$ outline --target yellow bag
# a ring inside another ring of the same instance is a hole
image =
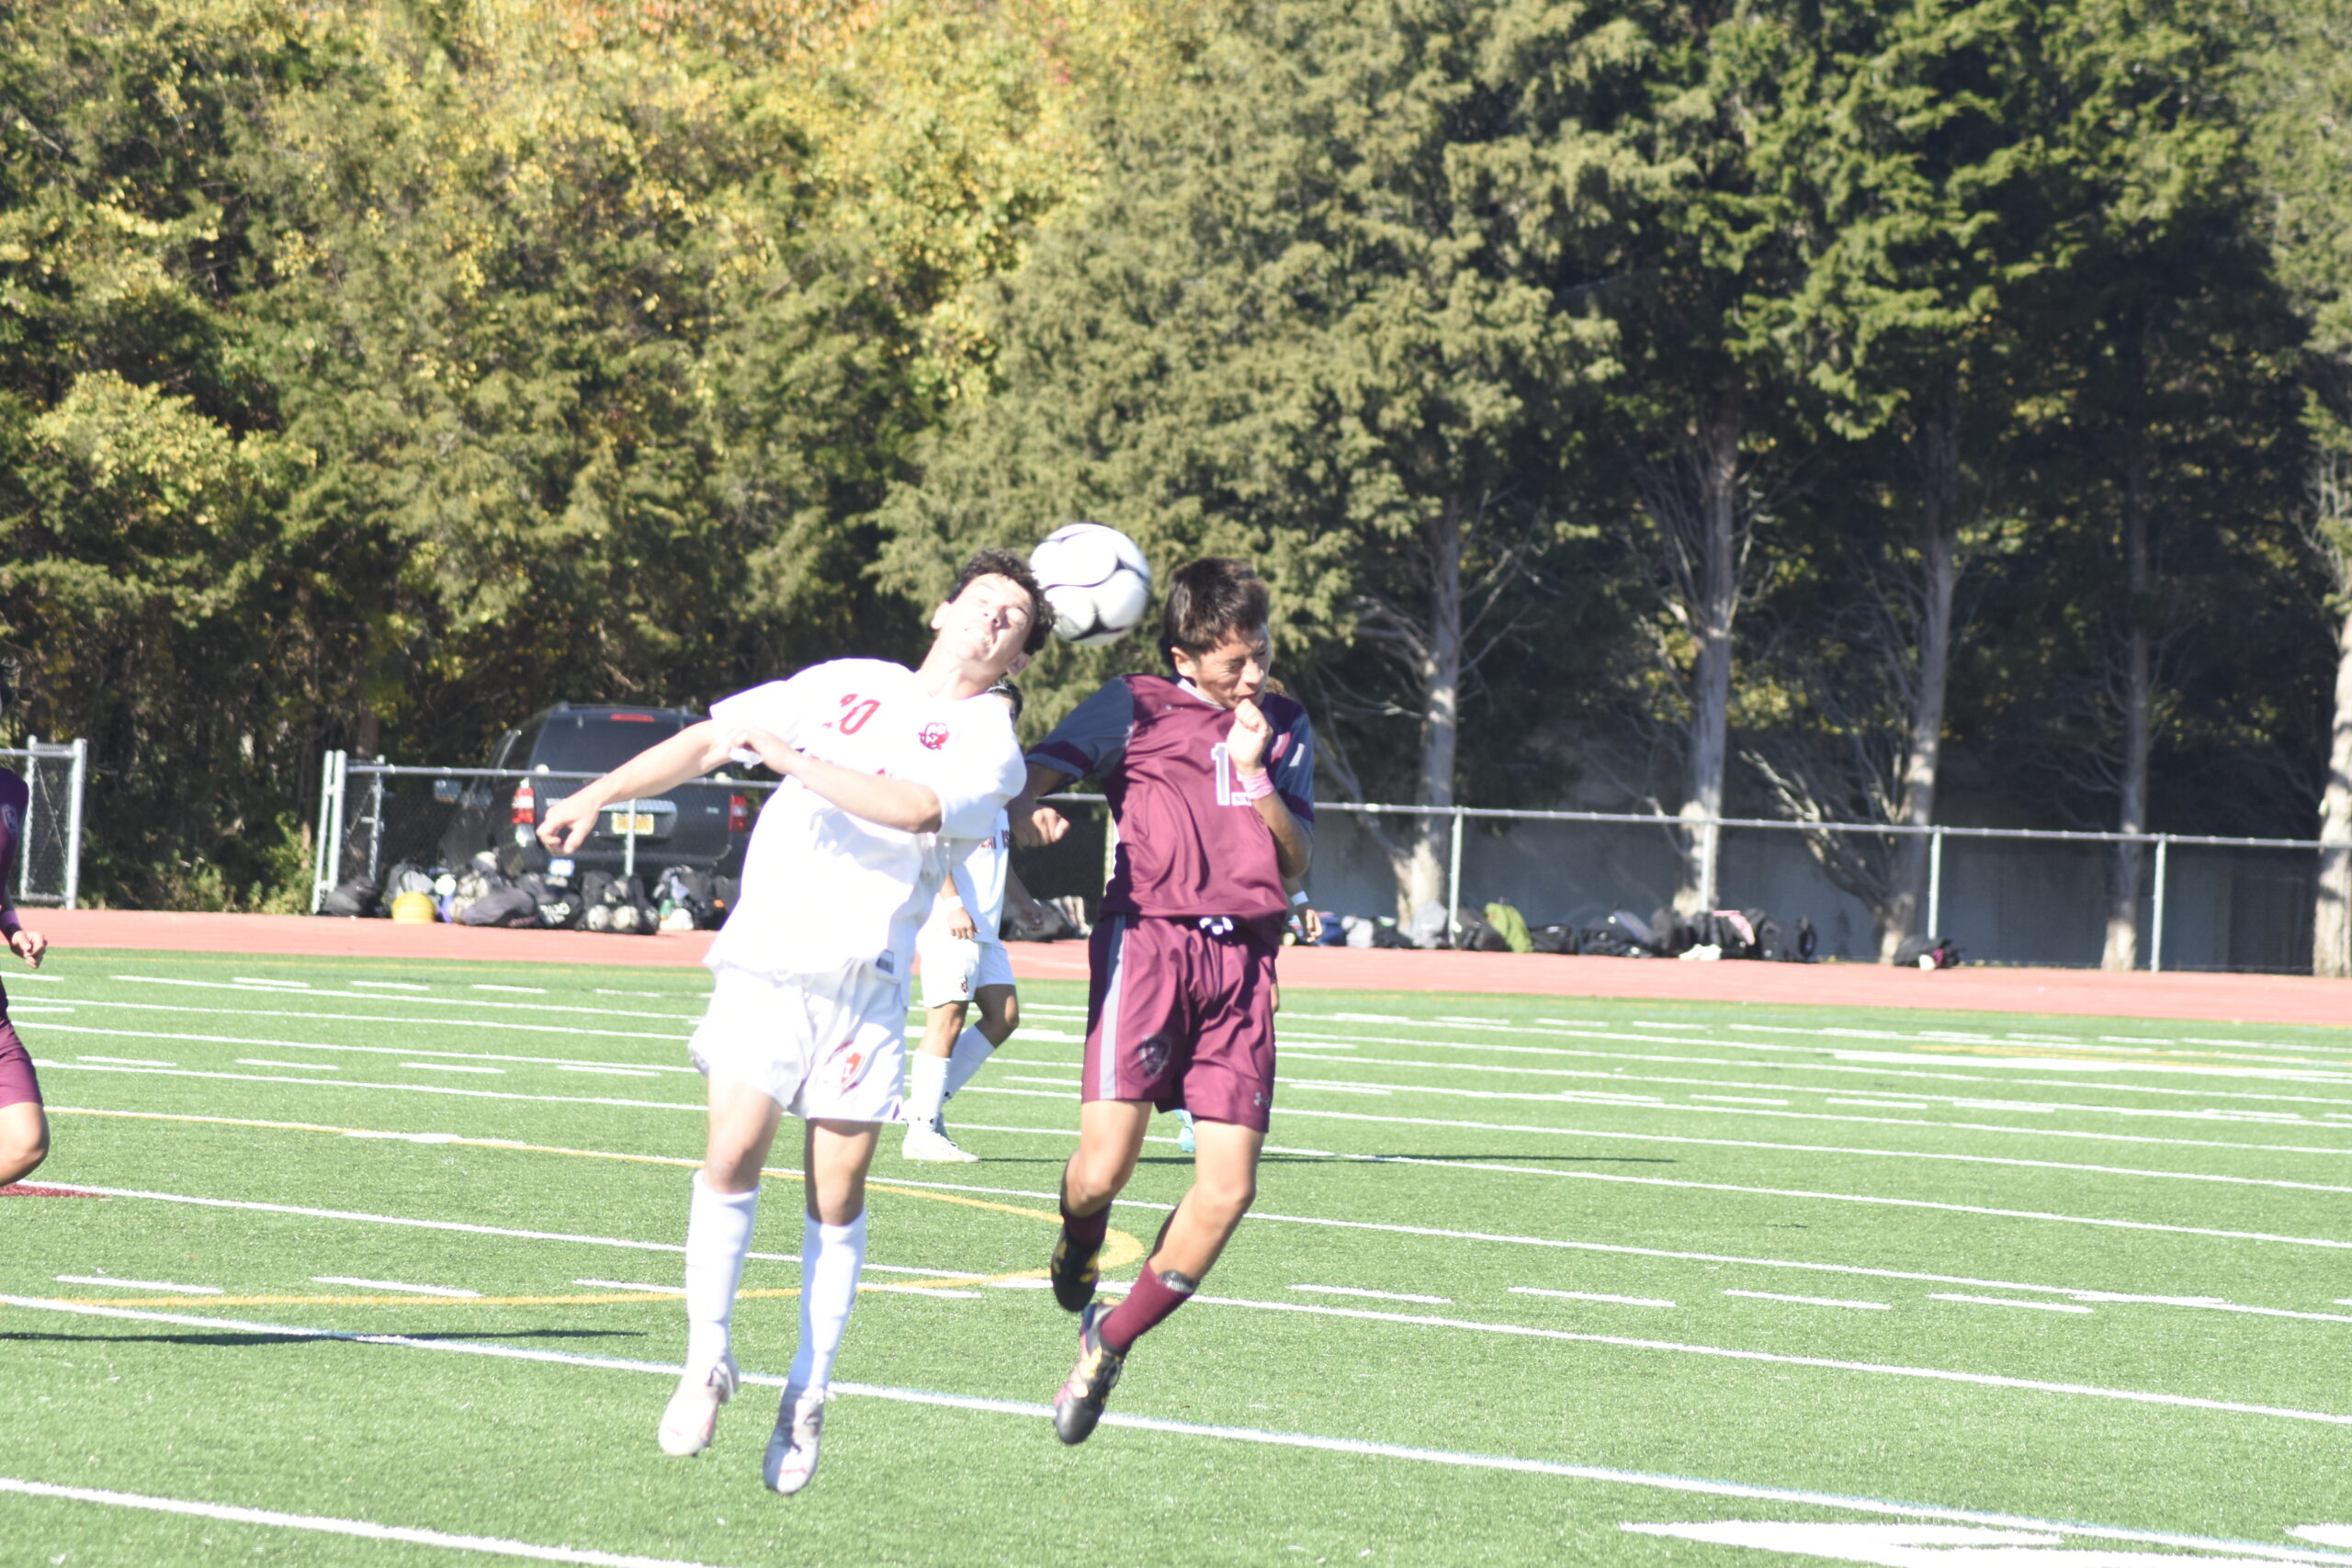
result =
[[[398,896],[391,902],[390,916],[394,922],[410,923],[435,923],[439,919],[438,909],[433,896],[421,892],[409,892]]]

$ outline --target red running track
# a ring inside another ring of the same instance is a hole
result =
[[[1441,992],[1984,1011],[2310,1025],[2352,1030],[2352,980],[2222,974],[2109,974],[2090,970],[1970,967],[1929,973],[1859,964],[1713,963],[1436,952],[1294,948],[1282,957],[1281,981],[1293,987],[1357,992]],[[26,919],[61,946],[242,954],[683,966],[700,964],[710,939],[707,932],[622,937],[587,932],[492,930],[303,917],[146,912],[26,910]],[[1087,957],[1082,942],[1010,945],[1016,975],[1024,979],[1084,979]]]

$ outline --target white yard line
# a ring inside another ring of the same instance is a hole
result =
[[[104,1187],[75,1183],[71,1190],[105,1197],[169,1202],[214,1209],[272,1213],[506,1238],[544,1241],[676,1254],[684,1253],[682,1243],[644,1241],[587,1235],[487,1225],[464,1222],[375,1213]],[[925,1276],[972,1273],[977,1270],[883,1265],[869,1261],[863,1266],[866,1270]],[[800,1255],[753,1251],[745,1255],[749,1259],[798,1263]],[[892,1185],[939,1185],[894,1181]],[[118,1283],[108,1278],[87,1282]],[[207,1293],[220,1293],[207,1287]]]
[[[0,1492],[152,1512],[202,1517],[225,1522],[389,1541],[603,1568],[702,1568],[683,1561],[536,1544],[502,1539],[312,1515],[307,1515],[0,1477]]]
[[[548,987],[482,983],[476,983],[469,988],[479,991],[535,995],[548,995]]]
[[[479,1291],[344,1276],[312,1276],[313,1283],[330,1284],[451,1299],[476,1299],[482,1294]]]
[[[168,1068],[175,1066],[176,1063],[152,1059],[124,1058],[107,1055],[77,1055],[76,1063],[91,1063],[109,1066],[151,1068]]]
[[[200,1296],[220,1295],[226,1293],[222,1287],[129,1279],[104,1275],[87,1276],[61,1274],[52,1277],[57,1282],[89,1285]]]
[[[1929,1299],[1963,1303],[2027,1308],[2049,1312],[2089,1314],[2095,1310],[2089,1306],[2071,1303],[2029,1301],[1959,1293],[1933,1292]]]
[[[395,1064],[403,1068],[493,1076],[504,1076],[506,1069],[498,1067],[441,1062],[402,1061]]]
[[[1509,1287],[1512,1293],[1554,1298],[1658,1308],[1672,1308],[1677,1304],[1670,1300],[1586,1292],[1566,1291],[1527,1286]]]
[[[1430,1304],[1453,1304],[1451,1298],[1432,1295],[1392,1292],[1374,1290],[1315,1284],[1294,1284],[1288,1288],[1295,1292]]]
[[[299,990],[308,990],[311,988],[311,983],[306,981],[244,976],[232,976],[232,983],[239,986]]]
[[[422,984],[406,982],[359,979],[346,982],[350,986],[356,987],[392,989],[413,992],[427,992],[431,987]]]
[[[1103,1426],[1442,1464],[1611,1482],[1687,1493],[1757,1498],[1869,1512],[2036,1529],[2082,1537],[2197,1549],[2250,1550],[2282,1562],[2352,1563],[2344,1554],[2092,1525],[2039,1519],[1694,1478],[1668,1476],[1531,1459],[1419,1449],[1364,1440],[1165,1420],[1114,1411],[1102,1416]],[[645,1373],[673,1380],[680,1366],[490,1343],[358,1333],[135,1309],[101,1307],[0,1294],[0,1304],[74,1314],[167,1323],[187,1326]],[[1919,1376],[1936,1379],[2352,1425],[2352,1417],[2071,1385],[1781,1356],[1548,1330],[1514,1330],[1535,1337],[1734,1356],[1737,1359]],[[833,1393],[1041,1419],[1051,1414],[1045,1405],[836,1381]],[[1451,1320],[1279,1303],[1227,1303],[1283,1311],[1453,1326]],[[745,1372],[743,1383],[779,1388],[786,1381],[780,1375]]]
[[[1781,1303],[1845,1309],[1883,1311],[1891,1310],[1890,1303],[1836,1298],[1822,1298],[1810,1296],[1728,1289],[1721,1292],[1726,1296],[1763,1300]]]
[[[366,992],[348,992],[311,988],[305,993],[307,997],[368,1000],[372,1002],[399,1001],[418,1005],[635,1018],[670,1021],[692,1021],[692,1015],[611,1010],[607,1008],[492,1000],[476,997],[444,997],[418,994],[391,997]],[[205,990],[246,991],[251,987],[230,983],[200,981],[173,977],[115,975],[108,978],[122,982]]]
[[[660,1033],[631,1030],[598,1030],[568,1025],[549,1025],[460,1019],[413,1019],[267,1010],[233,1010],[126,1002],[77,1000],[75,1007],[234,1018],[239,1020],[280,1019],[342,1023],[419,1025],[444,1032],[458,1028],[490,1029],[503,1034],[518,1032],[658,1043],[674,1047],[690,1038],[690,1032]],[[442,1051],[422,1046],[399,1047],[309,1043],[274,1039],[258,1041],[203,1034],[160,1034],[150,1037],[225,1041],[229,1043],[298,1046],[307,1049],[361,1051],[382,1055],[426,1055],[528,1062],[558,1060],[533,1056],[475,1052]],[[78,1032],[141,1036],[141,1031],[82,1028]]]
[[[243,1082],[300,1084],[337,1089],[554,1104],[594,1105],[621,1108],[689,1111],[701,1116],[707,1113],[707,1102],[664,1102],[603,1097],[545,1095],[461,1088],[434,1084],[377,1082],[366,1080],[339,1080],[328,1085],[318,1079],[233,1072],[96,1066],[75,1062],[34,1058],[40,1071],[79,1068],[95,1073],[169,1077]]]
[[[326,1063],[300,1063],[252,1058],[237,1058],[238,1065],[242,1065],[319,1072],[334,1072],[342,1070],[339,1066]]]

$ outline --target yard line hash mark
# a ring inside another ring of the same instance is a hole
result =
[[[1791,1303],[1857,1310],[1892,1310],[1889,1303],[1847,1299],[1813,1297],[1802,1295],[1726,1289],[1722,1292],[1727,1296],[1763,1300]]]
[[[2094,1309],[2088,1306],[2071,1303],[2027,1301],[2007,1298],[1948,1292],[1931,1292],[1929,1299],[1958,1303],[2026,1308],[2052,1312],[2089,1314]]]
[[[1451,1298],[1432,1295],[1392,1292],[1365,1289],[1313,1284],[1294,1284],[1288,1289],[1297,1292],[1431,1304],[1453,1304]]]
[[[344,1285],[352,1287],[450,1299],[471,1299],[480,1297],[481,1292],[470,1290],[352,1277],[334,1276],[311,1277],[314,1283]]]
[[[222,1287],[129,1279],[103,1275],[86,1276],[60,1274],[52,1278],[59,1282],[158,1292],[198,1296],[209,1296],[225,1294]]]
[[[1577,1300],[1658,1308],[1672,1308],[1677,1304],[1670,1300],[1596,1292],[1557,1290],[1535,1287],[1514,1286],[1510,1288],[1512,1293],[1571,1300]]]

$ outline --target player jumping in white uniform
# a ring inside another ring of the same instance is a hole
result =
[[[936,636],[920,670],[866,659],[831,661],[713,704],[712,715],[553,806],[539,833],[552,851],[574,852],[611,802],[659,795],[735,757],[764,762],[786,781],[759,818],[748,852],[741,900],[706,958],[715,976],[712,998],[688,1049],[708,1081],[707,1153],[692,1191],[684,1269],[689,1337],[684,1377],[658,1427],[664,1452],[695,1455],[711,1443],[718,1410],[739,1383],[729,1335],[733,1301],[750,1245],[762,1169],[785,1110],[806,1122],[800,1337],[762,1472],[771,1489],[797,1493],[813,1476],[831,1368],[853,1305],[865,1247],[865,1181],[883,1123],[899,1119],[910,959],[917,925],[949,867],[994,829],[1024,770],[1003,705],[980,694],[1027,662],[1052,624],[1041,592],[1020,557],[993,549],[975,555],[930,620]]]

